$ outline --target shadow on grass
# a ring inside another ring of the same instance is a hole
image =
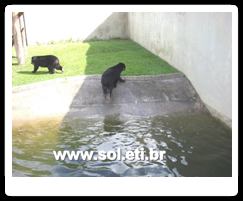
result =
[[[35,75],[49,74],[48,70],[47,72],[41,71],[34,73],[31,72],[33,71],[20,71],[16,73],[22,74]]]
[[[122,75],[155,75],[162,74],[175,73],[179,72],[175,68],[165,61],[142,47],[138,44],[130,40],[116,39],[109,42],[103,41],[87,41],[89,47],[86,53],[86,59],[85,74],[89,75],[92,74],[101,74],[108,68],[117,64],[121,62],[126,64],[126,70]]]
[[[85,42],[89,44],[89,48],[86,54],[86,65],[85,69],[84,74],[88,75],[95,74],[102,74],[107,68],[115,65],[119,63],[120,62],[126,63],[127,66],[128,64],[130,59],[127,55],[127,51],[126,46],[129,45],[133,45],[130,40],[117,39],[113,40],[109,45],[109,42],[96,40],[98,41],[86,41],[88,42]]]

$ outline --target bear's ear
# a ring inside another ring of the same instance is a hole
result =
[[[121,63],[123,68],[124,71],[126,68],[125,64],[123,63]]]
[[[117,65],[124,67],[123,68],[125,67],[125,64],[121,62]]]

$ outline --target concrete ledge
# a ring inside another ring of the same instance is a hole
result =
[[[53,79],[53,80],[42,81],[35,83],[29,84],[13,87],[13,88],[12,92],[15,93],[23,91],[28,90],[39,87],[43,88],[45,86],[49,86],[53,84],[65,83],[70,82],[74,82],[84,80],[99,80],[100,82],[101,76],[102,75],[83,75],[81,76],[74,76],[70,77]],[[123,76],[126,80],[127,81],[150,81],[151,79],[154,80],[159,80],[163,79],[163,80],[175,78],[180,78],[185,77],[185,75],[181,73],[172,73],[170,74],[153,75],[133,76]]]
[[[181,73],[174,73],[155,76],[129,76],[125,77],[126,83],[119,83],[117,87],[113,90],[112,98],[110,102],[105,101],[102,92],[100,80],[100,75],[68,77],[15,87],[13,89],[12,99],[13,121],[28,120],[39,118],[47,118],[57,116],[70,118],[75,116],[90,117],[94,117],[115,114],[141,116],[149,116],[171,114],[169,113],[188,111],[196,111],[206,110],[197,94],[185,76]]]

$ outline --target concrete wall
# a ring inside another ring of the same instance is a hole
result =
[[[128,37],[127,30],[127,13],[121,12],[115,13],[104,10],[105,11],[100,10],[99,12],[93,13],[90,9],[86,10],[80,8],[79,10],[75,10],[72,12],[67,12],[63,13],[63,10],[55,10],[55,12],[51,9],[47,9],[43,11],[42,9],[36,10],[33,11],[29,10],[25,12],[25,16],[28,41],[29,44],[33,44],[40,43],[40,44],[47,43],[53,41],[70,40],[77,41],[75,40],[96,39],[126,38]]]
[[[231,45],[232,31],[231,13],[128,13],[128,31],[130,38],[160,57],[164,59],[181,71],[188,77],[204,102],[212,113],[224,121],[229,125],[231,124],[232,114],[232,49]]]
[[[116,12],[118,13],[113,13],[102,23],[88,36],[86,38],[87,40],[94,39],[98,39],[105,40],[114,38],[127,39],[128,37],[128,31],[127,27],[128,23],[127,22],[128,16],[126,12]]]

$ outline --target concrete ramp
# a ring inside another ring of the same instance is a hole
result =
[[[205,109],[196,92],[193,88],[190,83],[184,75],[179,73],[154,76],[131,76],[125,77],[126,83],[118,83],[117,87],[113,91],[113,95],[111,101],[105,101],[102,92],[100,76],[78,76],[53,80],[17,87],[13,88],[12,106],[13,110],[13,120],[27,120],[36,118],[55,117],[53,116],[64,117],[86,117],[88,118],[116,114],[138,116],[147,116],[164,115],[177,112],[201,110]]]

